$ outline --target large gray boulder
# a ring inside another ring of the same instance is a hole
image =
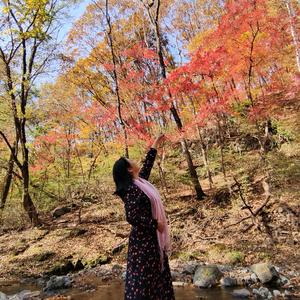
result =
[[[223,275],[223,274],[219,269],[218,267],[212,264],[210,265],[205,265],[197,266],[194,277],[193,278],[193,282],[195,286],[205,288],[212,286],[216,286],[218,282]]]
[[[267,283],[277,279],[278,275],[278,274],[276,271],[274,266],[273,266],[269,263],[258,263],[260,264],[255,264],[251,266],[251,270],[255,273],[261,282],[262,284]]]

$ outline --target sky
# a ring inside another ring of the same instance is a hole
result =
[[[70,12],[70,14],[72,17],[69,22],[66,22],[63,27],[60,33],[60,38],[63,38],[61,39],[66,40],[67,36],[67,34],[72,25],[72,23],[78,20],[81,14],[83,14],[85,11],[85,7],[92,1],[90,0],[82,0],[80,4],[76,5],[74,9]]]

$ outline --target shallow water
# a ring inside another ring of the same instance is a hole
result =
[[[76,289],[69,289],[57,291],[52,291],[55,293],[70,295],[72,300],[123,300],[124,296],[124,290],[125,286],[123,282],[117,281],[110,281],[105,283],[94,277],[93,280],[90,277],[89,283],[93,283],[97,288],[97,290],[92,292],[88,291],[82,292]],[[233,288],[228,289],[220,288],[204,289],[196,288],[191,285],[179,286],[174,287],[174,291],[176,300],[198,300],[204,297],[208,300],[227,300],[232,299],[232,294]],[[37,291],[42,289],[34,285],[21,285],[17,282],[9,282],[10,286],[0,286],[0,291],[4,293],[9,296],[11,296],[23,290]]]
[[[82,292],[74,288],[56,291],[53,291],[53,294],[60,294],[69,295],[72,300],[123,300],[124,296],[124,289],[125,287],[124,282],[115,280],[104,282],[100,278],[87,276],[84,281],[90,285],[96,287],[96,290]],[[233,287],[229,288],[221,287],[217,287],[209,289],[203,289],[195,287],[191,284],[183,286],[175,286],[174,291],[176,300],[197,300],[205,298],[205,300],[230,300],[234,299],[232,295],[233,290],[245,288],[243,287]],[[22,285],[17,282],[9,282],[10,286],[2,285],[0,281],[0,291],[9,296],[11,296],[23,290],[27,290],[34,291],[41,290],[41,288],[34,285]],[[274,289],[270,289],[271,293]],[[46,294],[42,293],[43,297]],[[251,292],[253,290],[247,289]]]
[[[197,288],[190,284],[185,286],[178,286],[174,287],[174,291],[176,300],[198,300],[204,298],[208,300],[216,300],[214,299],[223,300],[233,300],[232,293],[235,288],[221,288],[203,289]],[[103,285],[98,288],[98,290],[92,293],[84,293],[72,295],[71,299],[74,300],[124,300],[124,283],[108,283],[107,285]]]

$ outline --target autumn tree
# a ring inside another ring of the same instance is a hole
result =
[[[71,5],[71,2],[58,1],[33,1],[29,0],[19,1],[12,1],[9,0],[1,2],[1,35],[0,60],[4,67],[4,73],[2,84],[7,92],[6,105],[11,108],[15,130],[14,137],[9,137],[4,131],[0,131],[0,134],[10,151],[14,161],[21,173],[23,192],[22,199],[23,205],[33,225],[39,225],[38,214],[29,192],[29,151],[27,141],[26,127],[27,119],[27,107],[31,96],[31,92],[34,82],[49,66],[55,56],[55,52],[57,45],[55,41],[56,35],[61,25],[60,21],[66,14],[66,8]]]
[[[90,98],[98,102],[110,113],[115,113],[116,127],[116,140],[122,140],[125,145],[124,155],[128,155],[126,144],[130,145],[136,138],[136,128],[140,128],[141,131],[150,129],[154,117],[156,118],[157,111],[150,115],[152,103],[146,99],[147,91],[151,90],[152,85],[156,83],[159,76],[158,68],[151,49],[145,49],[144,44],[151,48],[154,44],[154,33],[149,23],[144,21],[140,14],[134,11],[132,4],[127,7],[120,5],[115,1],[99,1],[88,6],[87,11],[73,27],[68,38],[68,54],[71,59],[65,61],[65,73],[69,81],[76,85],[88,94]],[[123,132],[123,137],[119,137],[118,132]],[[84,48],[85,57],[81,54]],[[116,15],[115,10],[121,12]],[[95,22],[99,26],[94,26]]]
[[[106,132],[102,129],[104,120],[109,120],[109,115],[103,115],[104,109],[95,101],[90,102],[87,96],[79,92],[77,87],[66,83],[64,75],[57,77],[56,82],[44,84],[41,88],[41,92],[40,97],[36,104],[41,116],[34,126],[35,130],[35,137],[33,142],[34,150],[34,155],[32,165],[30,169],[34,177],[39,178],[34,187],[46,198],[53,198],[58,201],[65,201],[71,199],[74,194],[79,194],[84,199],[90,185],[90,179],[96,165],[101,158],[100,155],[106,152],[103,140],[109,141],[108,126]]]
[[[167,79],[167,70],[163,52],[162,45],[162,36],[159,25],[159,20],[161,1],[159,0],[153,1],[149,4],[147,1],[140,0],[146,11],[149,19],[155,32],[156,50],[159,60],[162,81],[163,80]],[[187,146],[186,139],[182,137],[180,138],[183,154],[187,162],[191,178],[196,192],[197,198],[199,200],[203,199],[205,195],[203,191],[199,182],[195,167],[193,164],[191,156]],[[173,117],[180,133],[182,129],[182,122],[177,110],[173,99],[169,89],[167,87],[166,101],[168,102],[170,111]]]

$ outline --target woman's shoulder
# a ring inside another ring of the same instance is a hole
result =
[[[134,183],[133,182],[131,183],[127,186],[126,192],[130,192],[139,191],[140,190],[138,186]]]
[[[136,184],[132,183],[128,185],[126,190],[125,195],[123,199],[125,202],[125,199],[128,199],[128,197],[133,196],[139,196],[142,192],[141,190]]]

